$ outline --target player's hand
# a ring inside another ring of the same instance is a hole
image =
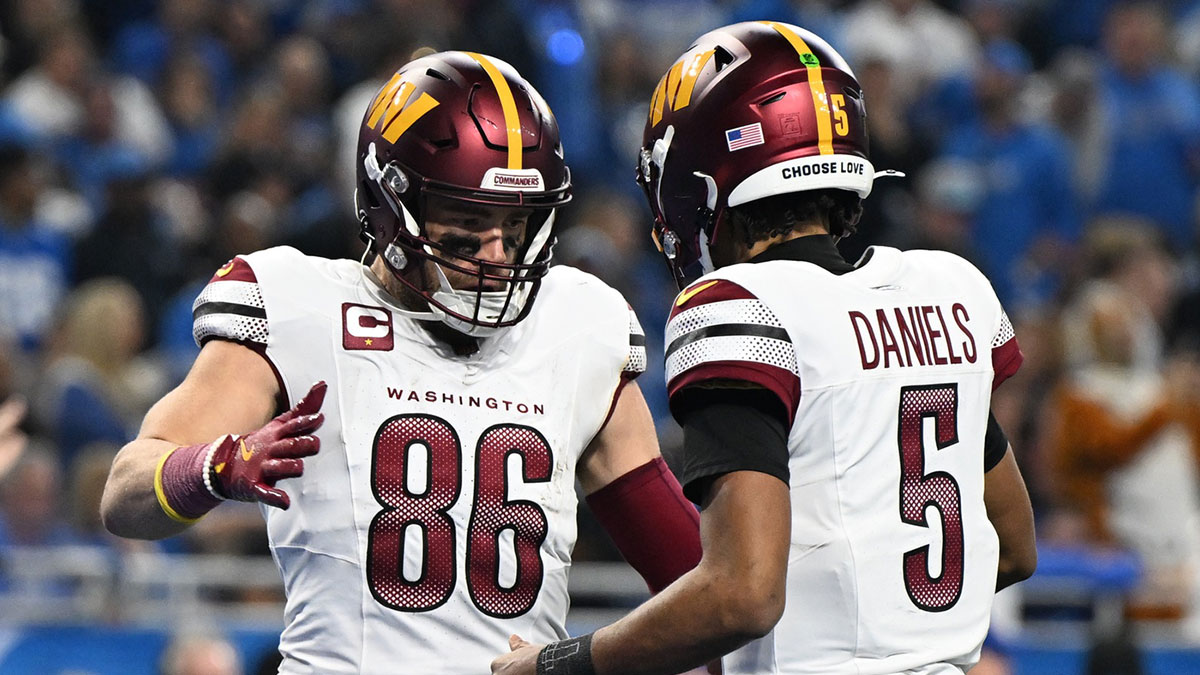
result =
[[[510,652],[495,659],[491,664],[491,673],[505,675],[536,675],[537,661],[538,656],[544,646],[530,643],[514,634],[509,637]],[[723,671],[721,659],[718,659],[706,665],[680,675],[721,675]]]
[[[320,446],[319,439],[311,434],[323,424],[324,416],[319,412],[328,386],[323,381],[315,384],[300,402],[256,431],[244,436],[228,436],[219,442],[209,465],[214,488],[223,498],[248,502],[260,502],[282,509],[290,507],[290,498],[285,492],[275,487],[277,481],[302,475],[304,467],[302,458],[316,454]]]
[[[493,660],[491,664],[491,673],[505,675],[536,675],[537,658],[544,645],[531,644],[515,634],[510,636],[509,641],[511,652],[500,656]]]

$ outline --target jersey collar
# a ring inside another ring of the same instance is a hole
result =
[[[846,261],[839,252],[831,235],[820,234],[797,237],[773,246],[747,261],[751,263],[757,263],[778,260],[787,260],[807,262],[814,264],[837,276],[852,271],[856,268]]]

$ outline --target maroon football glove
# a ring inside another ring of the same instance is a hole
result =
[[[301,476],[304,469],[303,458],[317,453],[320,446],[319,439],[311,434],[323,424],[324,416],[319,412],[328,386],[323,381],[316,383],[299,403],[258,430],[244,436],[227,436],[216,444],[206,462],[210,489],[223,498],[248,502],[260,502],[282,509],[290,507],[290,498],[285,492],[275,487],[277,480]]]

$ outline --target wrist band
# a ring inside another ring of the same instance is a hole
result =
[[[212,456],[213,448],[218,447],[219,443],[177,447],[163,454],[156,467],[154,477],[154,492],[161,510],[172,520],[187,525],[192,524],[224,500],[213,494],[206,464]]]
[[[583,636],[555,642],[545,646],[538,655],[536,666],[536,675],[595,675],[591,652],[592,633]]]
[[[156,498],[161,509],[164,513],[174,521],[186,524],[192,524],[199,520],[202,515],[194,518],[190,518],[180,515],[170,504],[165,493],[163,483],[163,472],[167,459],[181,448],[177,447],[162,455],[158,462],[154,476],[154,490]]]
[[[232,435],[227,435],[210,444],[203,461],[203,482],[204,486],[211,496],[223,502],[226,498],[215,489],[212,482],[213,464],[213,460],[216,451],[224,442],[233,438]]]

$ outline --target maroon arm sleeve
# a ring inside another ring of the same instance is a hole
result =
[[[698,510],[684,497],[680,486],[662,458],[658,457],[628,472],[587,497],[588,505],[627,561],[645,580],[652,593],[658,592],[697,565],[701,557]]]

